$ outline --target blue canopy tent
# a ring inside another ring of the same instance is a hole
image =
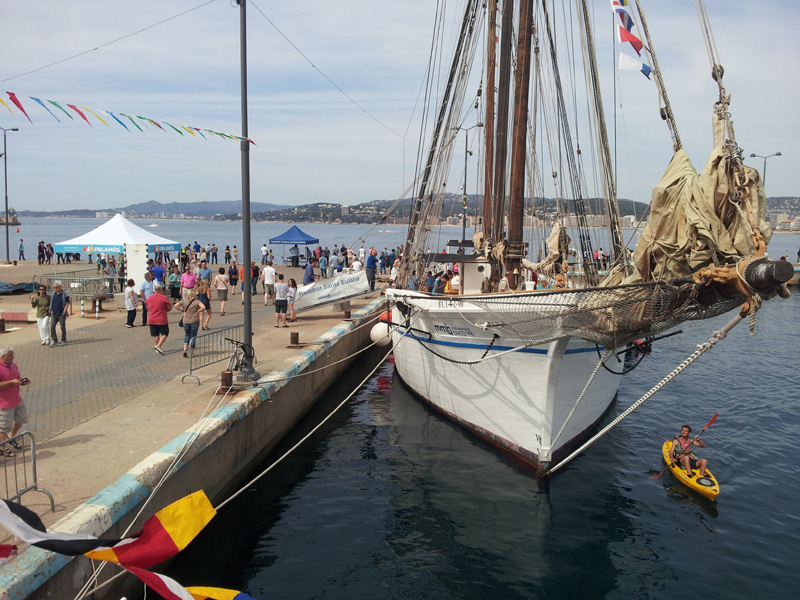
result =
[[[273,244],[288,245],[286,244],[301,246],[299,245],[319,244],[319,238],[315,238],[305,233],[296,226],[292,226],[291,228],[282,234],[269,240],[269,244]],[[282,253],[282,259],[284,264],[288,264],[285,257]],[[304,257],[307,264],[308,252],[304,252]],[[298,260],[298,264],[293,266],[300,266],[305,267],[306,265],[302,264]]]

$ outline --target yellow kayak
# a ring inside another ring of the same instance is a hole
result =
[[[669,453],[672,445],[672,440],[666,440],[662,447],[662,456],[664,461],[672,475],[681,483],[692,490],[711,500],[716,500],[720,490],[720,487],[714,475],[707,469],[704,477],[699,477],[697,468],[693,470],[693,475],[691,478],[687,476],[686,471],[678,465],[670,465]]]

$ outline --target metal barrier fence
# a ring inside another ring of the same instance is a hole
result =
[[[53,283],[56,281],[61,281],[64,290],[72,297],[94,298],[96,296],[104,296],[109,300],[113,298],[115,292],[121,293],[125,287],[119,277],[110,278],[106,277],[90,276],[71,276],[63,274],[52,275],[38,275],[34,277],[34,282],[35,286],[44,284],[49,290],[53,290]]]
[[[29,431],[23,431],[10,439],[0,442],[0,460],[2,460],[5,479],[5,499],[12,501],[17,501],[26,493],[30,491],[36,491],[46,494],[50,500],[51,512],[54,512],[54,497],[46,490],[38,487],[36,452],[34,436]],[[15,442],[19,447],[15,447]]]
[[[244,324],[211,331],[197,336],[195,340],[195,348],[194,355],[190,354],[189,363],[189,373],[182,377],[182,383],[186,377],[192,377],[196,379],[199,385],[200,381],[193,371],[217,362],[228,360],[232,355],[236,346],[225,338],[230,338],[240,341],[244,339]]]
[[[92,265],[88,265],[84,268],[75,270],[67,271],[59,271],[54,273],[53,276],[56,279],[63,277],[83,277],[96,276],[98,272],[93,263]]]

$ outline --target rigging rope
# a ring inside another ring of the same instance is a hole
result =
[[[637,408],[661,389],[690,365],[704,353],[711,349],[716,343],[725,338],[730,330],[743,320],[743,315],[738,314],[721,329],[714,332],[707,342],[698,346],[698,349],[638,400],[599,432],[554,467],[546,471],[545,475],[550,475],[565,465],[576,457],[633,412]]]

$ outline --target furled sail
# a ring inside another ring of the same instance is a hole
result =
[[[720,265],[754,255],[755,251],[751,221],[759,231],[765,243],[769,242],[772,233],[765,221],[766,199],[761,180],[756,170],[746,167],[737,170],[732,164],[731,155],[724,136],[724,122],[716,112],[713,117],[714,140],[715,146],[702,173],[698,175],[684,149],[676,152],[666,171],[653,191],[649,219],[634,253],[636,272],[629,276],[623,283],[669,279],[690,275],[699,269],[711,264]],[[750,202],[735,203],[735,185],[743,186],[743,193]],[[743,181],[735,181],[743,176]]]

